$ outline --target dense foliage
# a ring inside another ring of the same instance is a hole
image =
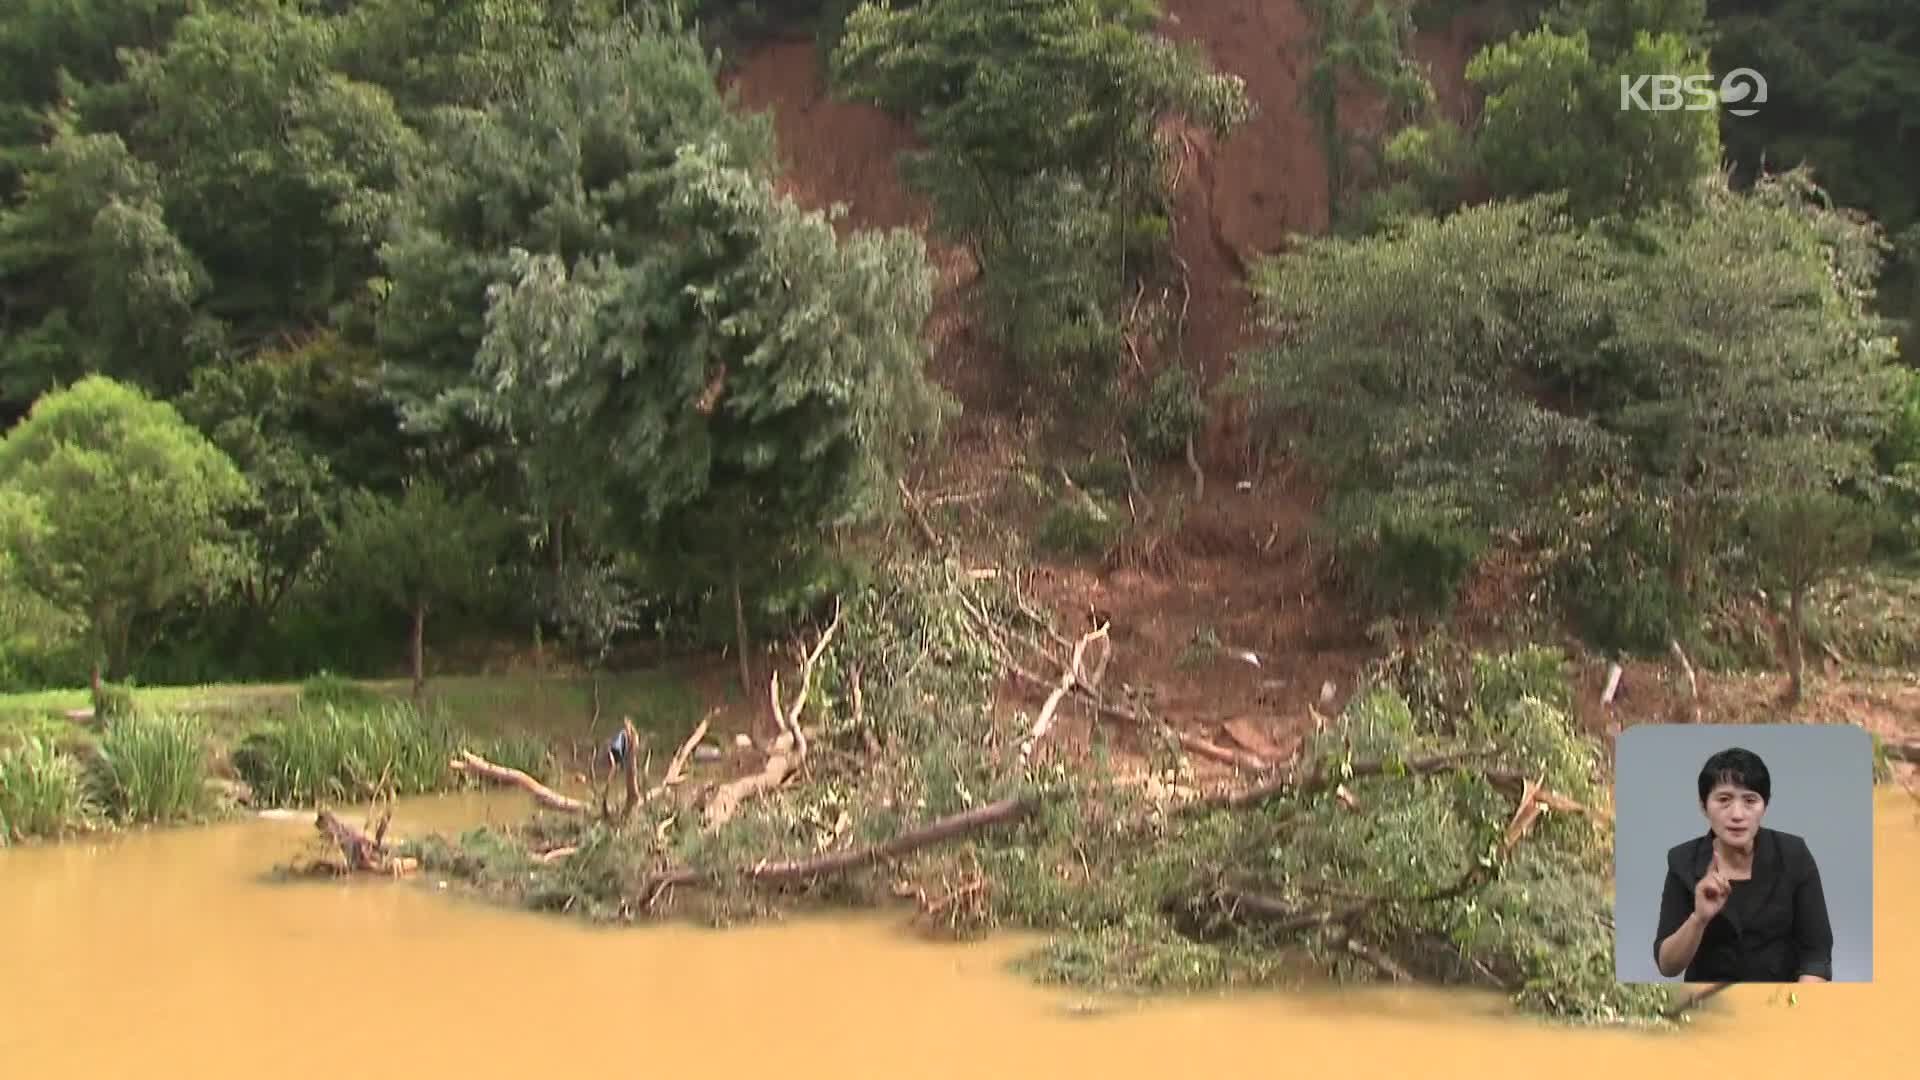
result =
[[[745,113],[720,89],[716,61],[670,6],[532,0],[452,8],[423,0],[369,0],[326,7],[275,0],[150,5],[137,19],[113,4],[29,4],[0,25],[8,66],[0,139],[0,409],[23,413],[40,396],[92,373],[169,403],[237,470],[247,497],[216,514],[236,555],[230,575],[196,596],[158,595],[140,610],[174,628],[147,671],[201,676],[366,666],[368,640],[402,656],[386,593],[355,586],[396,576],[355,557],[382,507],[444,489],[460,504],[484,501],[526,543],[484,546],[479,584],[463,613],[483,631],[504,619],[558,621],[591,605],[588,580],[570,565],[619,569],[597,592],[651,595],[658,625],[674,610],[700,617],[722,584],[772,616],[810,594],[821,541],[834,524],[859,519],[912,440],[931,435],[946,403],[922,375],[931,281],[920,242],[909,234],[845,236],[772,192],[773,145],[765,118]],[[46,598],[25,588],[32,567],[11,559],[6,610],[22,614]],[[44,674],[86,665],[90,646],[6,665]],[[474,588],[407,585],[397,598],[419,630],[425,594],[474,593]]]
[[[1267,266],[1259,283],[1273,344],[1252,353],[1246,377],[1272,409],[1313,418],[1301,448],[1337,485],[1326,520],[1356,565],[1392,574],[1402,561],[1365,556],[1397,541],[1424,562],[1408,576],[1423,581],[1442,565],[1458,580],[1472,561],[1437,557],[1494,531],[1516,530],[1562,548],[1569,561],[1628,554],[1645,565],[1591,584],[1595,591],[1626,590],[1642,575],[1673,586],[1695,611],[1707,578],[1729,547],[1742,506],[1772,491],[1871,487],[1879,476],[1872,449],[1893,423],[1895,348],[1869,307],[1879,251],[1871,224],[1822,207],[1800,177],[1789,175],[1744,194],[1721,190],[1697,214],[1673,210],[1612,227],[1581,227],[1554,197],[1476,207],[1370,238],[1321,240]],[[1659,645],[1686,626],[1657,625],[1605,645]],[[1660,540],[1618,533],[1618,551],[1601,538],[1633,521]],[[1390,590],[1375,600],[1390,612],[1410,599]]]
[[[943,231],[968,245],[983,273],[984,314],[1003,344],[1024,359],[1069,363],[1093,357],[1111,361],[1119,352],[1120,304],[1135,274],[1161,255],[1168,232],[1164,165],[1170,146],[1156,126],[1170,116],[1222,135],[1247,116],[1249,107],[1240,78],[1211,72],[1202,57],[1153,33],[1151,6],[1134,0],[930,0],[900,9],[865,3],[848,18],[833,66],[844,93],[913,117],[927,148],[903,164],[910,180],[932,196]]]

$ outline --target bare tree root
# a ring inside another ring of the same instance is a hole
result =
[[[771,708],[781,733],[761,772],[721,785],[707,804],[704,814],[704,829],[712,831],[731,819],[743,803],[777,788],[800,770],[806,759],[809,745],[799,719],[810,692],[816,664],[841,624],[842,612],[837,604],[832,622],[803,661],[800,687],[790,705],[782,706],[778,671],[774,672],[770,685]]]
[[[418,867],[418,860],[408,857],[396,857],[389,854],[384,843],[386,831],[391,819],[391,808],[387,809],[371,835],[343,821],[329,809],[320,808],[315,819],[316,829],[338,846],[344,861],[341,871],[347,873],[377,873],[398,876],[414,872]]]

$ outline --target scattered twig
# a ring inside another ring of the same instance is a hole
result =
[[[1185,445],[1185,458],[1194,479],[1194,499],[1196,503],[1203,499],[1205,487],[1205,475],[1198,461],[1194,446],[1193,436],[1188,434]]]
[[[1699,687],[1696,671],[1677,639],[1671,639],[1670,644],[1670,652],[1679,664],[1686,679],[1692,701],[1692,718],[1696,721],[1700,718]]]

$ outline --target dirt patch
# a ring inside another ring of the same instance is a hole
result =
[[[841,231],[906,227],[925,230],[930,209],[901,184],[895,165],[896,156],[917,146],[911,124],[874,107],[836,99],[829,91],[817,47],[810,39],[762,43],[740,56],[738,65],[723,77],[723,86],[736,92],[746,109],[771,113],[782,167],[782,189],[806,207],[823,209],[836,202],[847,206],[847,215],[838,222]]]

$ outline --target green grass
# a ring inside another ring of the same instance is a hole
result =
[[[650,671],[602,677],[600,723],[588,731],[592,708],[591,684],[585,678],[545,678],[521,675],[446,676],[428,681],[428,710],[483,735],[526,733],[559,738],[606,735],[617,729],[622,715],[631,715],[638,729],[674,732],[689,730],[701,714],[701,700],[690,687],[672,673]],[[331,704],[356,708],[407,700],[411,688],[406,680],[350,681],[322,674],[302,684],[222,684],[135,688],[135,706],[139,712],[194,715],[207,721],[214,736],[237,736],[257,727],[263,720],[291,716],[305,706]],[[0,747],[36,734],[48,737],[77,729],[65,714],[91,707],[88,689],[76,688],[0,695]]]
[[[31,837],[57,837],[66,831],[87,826],[96,817],[96,808],[88,792],[84,770],[75,758],[59,752],[51,741],[36,736],[26,739],[20,746],[0,751],[0,827],[0,842]]]
[[[398,794],[420,794],[451,786],[448,764],[459,738],[452,725],[418,714],[404,704],[387,703],[371,710],[354,711],[328,706],[269,723],[244,738],[233,753],[233,765],[253,791],[257,803],[270,805],[310,804],[327,801],[353,801],[374,796],[384,781]]]
[[[207,788],[209,739],[205,722],[188,715],[142,714],[112,718],[102,733],[94,769],[104,806],[121,822],[171,822],[199,818],[211,804]]]
[[[556,750],[570,743],[607,738],[628,715],[642,731],[664,731],[677,738],[697,722],[704,706],[694,688],[670,672],[649,671],[601,678],[599,722],[592,724],[594,691],[586,679],[527,676],[448,676],[429,681],[425,715],[413,710],[407,680],[358,681],[322,673],[301,683],[133,687],[133,713],[126,717],[73,720],[67,714],[88,708],[91,695],[83,688],[0,695],[0,839],[50,835],[95,824],[105,815],[121,823],[194,820],[212,806],[206,783],[215,762],[227,756],[262,806],[366,799],[384,779],[403,795],[447,790],[464,782],[446,766],[454,751],[463,747],[552,783],[558,772]]]

